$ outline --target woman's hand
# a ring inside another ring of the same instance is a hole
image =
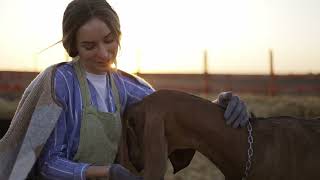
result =
[[[111,164],[109,168],[109,180],[143,180],[143,177],[136,176],[129,172],[129,171],[119,164]]]
[[[109,166],[89,166],[86,170],[86,178],[91,178],[108,177],[108,180],[143,180],[143,178],[141,177],[136,176],[129,172],[129,171],[119,164],[112,164]]]
[[[248,113],[246,104],[237,95],[233,95],[232,92],[221,92],[218,96],[218,98],[214,101],[213,102],[225,108],[226,108],[224,115],[224,119],[225,117],[227,125],[232,125],[233,128],[242,127],[243,127],[248,123],[250,115]]]

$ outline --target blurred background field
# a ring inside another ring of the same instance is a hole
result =
[[[263,95],[241,94],[237,94],[247,103],[249,111],[254,113],[258,117],[281,116],[290,116],[308,118],[320,117],[320,96],[307,96],[289,95],[269,96]],[[13,115],[20,99],[18,98],[11,100],[6,99],[0,97],[0,119],[10,119]],[[207,95],[199,93],[197,95],[210,100],[214,100],[217,96],[217,94],[213,94]]]
[[[258,117],[282,116],[290,116],[308,118],[320,117],[320,96],[313,96],[285,95],[271,96],[261,95],[241,94],[237,94],[247,103],[249,111],[254,113]],[[215,99],[218,95],[199,95],[203,97],[207,97],[211,100]]]
[[[6,99],[2,98],[0,98],[0,119],[7,120],[11,119],[13,116],[19,101],[19,99],[11,100]]]
[[[258,117],[283,116],[293,116],[298,117],[311,118],[320,117],[320,96],[307,96],[289,95],[273,96],[273,97],[262,95],[243,94],[239,94],[242,99],[247,103],[249,110],[254,113]],[[214,164],[213,164],[205,157],[197,152],[189,167],[186,168],[173,176],[173,172],[172,167],[168,160],[168,168],[165,179],[169,180],[223,180],[224,177]],[[13,101],[12,100],[0,99],[0,119],[6,119],[12,117],[16,107],[18,103],[18,99]],[[218,94],[211,94],[207,95],[201,94],[195,94],[211,100],[216,98]]]

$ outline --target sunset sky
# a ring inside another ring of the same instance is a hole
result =
[[[269,72],[268,59],[268,50],[273,48],[274,56],[275,72],[280,74],[295,73],[320,73],[320,0],[314,0],[192,0],[109,0],[110,3],[119,14],[123,33],[121,49],[118,56],[119,68],[131,72],[136,72],[139,64],[141,73],[201,73],[203,68],[203,50],[208,49],[209,73],[218,73],[265,74]],[[63,38],[61,25],[64,9],[70,1],[66,0],[0,0],[0,70],[13,70],[26,71],[41,70],[50,65],[67,59],[61,43],[39,54],[38,52]]]

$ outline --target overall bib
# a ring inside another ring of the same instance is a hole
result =
[[[80,133],[80,140],[79,144],[78,149],[74,158],[74,161],[77,162],[89,163],[95,165],[106,165],[114,163],[116,157],[121,136],[122,127],[121,123],[120,110],[120,100],[118,91],[113,78],[110,76],[112,90],[112,94],[116,105],[116,111],[113,113],[97,111],[99,110],[92,105],[91,104],[91,97],[88,84],[86,79],[85,72],[78,59],[73,62],[73,64],[77,77],[79,81],[83,105],[81,124]]]

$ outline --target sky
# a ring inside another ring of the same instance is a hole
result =
[[[122,35],[121,49],[118,55],[118,68],[134,73],[138,70],[142,73],[203,73],[203,53],[206,49],[208,55],[208,73],[247,74],[269,74],[269,50],[272,49],[274,57],[274,71],[278,74],[320,73],[320,0],[190,0],[109,0],[109,2],[117,12],[120,18]],[[70,60],[66,55],[61,43],[39,54],[39,52],[62,38],[62,30],[61,23],[64,10],[70,0],[0,0],[0,70],[35,71],[40,71],[49,65],[63,61]]]

